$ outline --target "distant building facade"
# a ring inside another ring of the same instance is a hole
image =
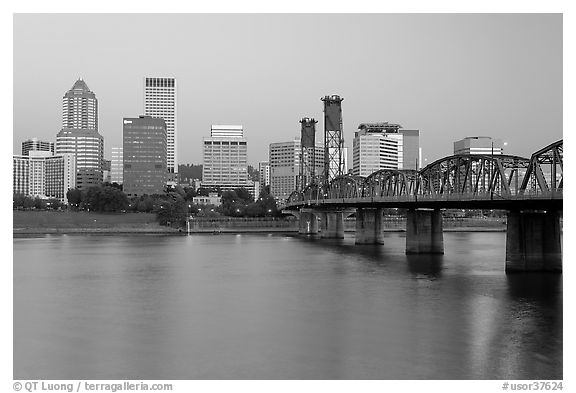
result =
[[[123,147],[112,147],[111,154],[111,163],[110,182],[112,183],[123,184]]]
[[[265,187],[270,185],[270,165],[268,161],[263,161],[258,163],[259,179],[259,188],[257,194],[257,195],[261,195],[260,194]]]
[[[167,169],[167,127],[164,119],[147,116],[141,116],[137,118],[123,118],[123,190],[129,197],[136,196],[158,194],[163,193],[167,183],[168,174]]]
[[[454,155],[467,154],[499,155],[503,154],[503,144],[502,140],[484,136],[478,136],[474,137],[468,137],[454,142]]]
[[[76,187],[82,189],[101,184],[103,180],[104,150],[104,138],[98,133],[98,104],[95,94],[91,91],[83,80],[79,78],[63,98],[63,108],[62,123],[63,127],[57,135],[55,155],[72,154],[76,157]]]
[[[270,194],[278,201],[285,201],[294,190],[296,190],[298,177],[300,173],[300,164],[301,142],[299,138],[295,138],[294,141],[273,143],[269,144],[270,188]],[[322,174],[324,169],[324,150],[322,142],[317,142],[315,148],[315,171],[317,175]],[[311,162],[308,166],[312,166]]]
[[[22,142],[21,154],[27,156],[29,151],[47,151],[52,153],[50,154],[54,154],[55,150],[54,149],[54,142],[49,142],[41,141],[36,138],[32,138]]]
[[[146,77],[144,80],[144,115],[165,119],[167,130],[167,160],[168,184],[175,185],[178,181],[177,130],[177,86],[176,79],[172,77]]]
[[[43,198],[55,198],[67,204],[67,195],[68,190],[76,187],[76,176],[75,157],[69,154],[59,155],[52,155],[51,152],[41,151],[29,151],[29,155],[13,155],[13,193]]]
[[[353,163],[352,174],[366,177],[379,170],[386,169],[396,170],[401,169],[418,169],[421,165],[421,153],[419,145],[419,130],[404,130],[401,125],[385,122],[383,123],[364,123],[360,124],[353,140]]]
[[[211,129],[211,136],[203,139],[203,157],[202,180],[202,187],[211,188],[218,188],[222,191],[229,191],[234,189],[243,187],[249,189],[249,185],[247,155],[247,139],[244,137],[242,125],[232,125],[228,126],[220,125],[213,125]]]
[[[210,192],[208,196],[199,196],[193,197],[193,201],[195,204],[204,205],[211,205],[220,206],[221,204],[221,196],[220,196],[216,193]]]

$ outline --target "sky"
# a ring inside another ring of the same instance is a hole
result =
[[[110,158],[112,146],[122,146],[122,117],[134,117],[143,114],[143,78],[169,76],[177,78],[177,148],[179,164],[202,163],[202,137],[209,137],[211,124],[242,124],[248,143],[248,163],[252,165],[268,159],[268,144],[293,140],[300,132],[300,118],[317,118],[317,138],[322,139],[324,127],[321,96],[336,94],[344,98],[342,104],[344,137],[350,159],[353,136],[360,123],[389,121],[410,129],[419,129],[422,157],[426,164],[453,153],[453,142],[468,136],[490,136],[507,142],[505,153],[529,157],[534,151],[563,138],[562,107],[562,14],[16,14],[14,18],[13,63],[13,154],[20,154],[22,141],[33,137],[53,142],[61,128],[62,97],[80,76],[97,96],[99,107],[99,131],[104,137],[106,159]]]

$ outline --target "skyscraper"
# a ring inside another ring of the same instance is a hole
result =
[[[270,143],[269,148],[270,184],[270,194],[278,201],[285,201],[289,196],[297,187],[297,180],[300,173],[301,151],[301,138],[295,138],[294,140],[287,142]],[[315,155],[309,155],[307,159],[311,160],[313,156],[315,156],[315,172],[321,174],[324,169],[324,147],[322,142],[318,141],[315,144]],[[311,162],[307,162],[310,168],[314,164]]]
[[[160,194],[164,191],[168,174],[166,169],[167,163],[167,127],[164,119],[147,116],[141,116],[137,118],[123,118],[123,190],[129,196]]]
[[[111,183],[123,184],[123,147],[112,147],[111,164]]]
[[[167,170],[169,174],[168,182],[173,185],[177,184],[178,179],[177,138],[177,102],[176,79],[171,77],[146,77],[144,80],[144,114],[152,117],[165,119],[167,129]]]
[[[243,134],[243,127],[240,125],[225,126],[221,125],[213,125],[211,129],[211,136],[203,140],[204,147],[202,187],[219,188],[223,191],[231,190],[242,187],[249,188],[247,165],[247,141]]]
[[[36,138],[32,138],[22,142],[22,155],[29,155],[29,151],[48,151],[54,154],[54,142],[49,142],[41,141]]]
[[[417,169],[421,164],[419,142],[419,130],[404,130],[401,125],[385,122],[381,123],[364,123],[360,124],[353,140],[353,167],[352,171],[353,175],[368,176],[374,172],[384,169]]]
[[[261,187],[264,187],[270,184],[270,165],[268,161],[263,161],[259,162],[259,180]]]
[[[76,187],[80,189],[87,188],[93,185],[101,184],[103,180],[104,140],[98,131],[98,104],[95,94],[90,90],[85,82],[80,77],[63,97],[62,130],[57,134],[56,143],[56,155],[67,154],[74,154],[76,158]]]
[[[13,155],[13,193],[39,197],[44,198],[57,198],[62,202],[67,203],[67,191],[75,187],[76,173],[74,156],[69,154],[59,155],[53,155],[48,151],[41,151],[33,150],[27,155]]]

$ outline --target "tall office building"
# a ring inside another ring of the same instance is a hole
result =
[[[111,183],[123,184],[123,147],[112,147],[111,152],[112,150],[111,157],[111,171],[110,175],[111,179],[110,178]]]
[[[270,191],[272,196],[278,201],[285,201],[297,187],[297,182],[300,171],[301,138],[296,138],[292,141],[286,142],[271,143],[269,147],[270,183]],[[315,172],[321,174],[324,168],[324,147],[322,142],[315,142]],[[311,161],[308,166],[312,166]]]
[[[399,124],[385,122],[383,123],[364,123],[360,124],[353,140],[353,165],[352,174],[366,177],[379,170],[386,169],[417,169],[420,165],[419,130],[403,130]]]
[[[503,154],[503,144],[502,140],[484,136],[479,136],[475,137],[467,137],[461,140],[454,142],[454,155],[465,154],[473,154],[496,155]]]
[[[54,154],[54,142],[49,142],[41,141],[36,138],[32,138],[22,142],[22,146],[21,153],[23,155],[28,155],[28,151],[48,151]]]
[[[76,156],[76,187],[82,189],[101,184],[103,180],[104,148],[104,140],[98,131],[98,113],[96,96],[80,78],[63,97],[62,130],[57,134],[55,155],[72,154]]]
[[[67,191],[75,186],[76,177],[75,158],[73,154],[53,155],[48,151],[30,151],[28,155],[17,155],[13,156],[13,193],[44,198],[57,198],[62,202],[67,203]]]
[[[244,137],[242,125],[213,125],[211,129],[211,136],[203,139],[203,163],[202,186],[210,188],[219,188],[223,191],[226,191],[241,187],[250,188],[252,183],[249,183],[247,166],[247,139]]]
[[[270,165],[268,161],[262,161],[258,163],[259,167],[259,181],[262,187],[266,186],[270,184]]]
[[[177,100],[176,79],[171,77],[146,77],[144,80],[144,114],[152,117],[165,119],[167,129],[167,162],[168,180],[169,184],[174,185],[178,183],[177,130]]]
[[[160,194],[164,192],[168,176],[167,167],[167,126],[165,120],[161,118],[154,118],[150,116],[141,116],[137,118],[123,118],[123,191],[129,196]]]

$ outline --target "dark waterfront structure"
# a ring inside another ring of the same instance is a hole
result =
[[[25,156],[29,156],[29,151],[48,151],[54,154],[54,142],[49,142],[41,141],[36,138],[32,138],[21,143],[22,144],[21,154]]]
[[[137,118],[123,118],[123,190],[129,196],[160,194],[164,191],[167,179],[167,127],[164,119],[147,116],[141,116]]]
[[[56,136],[56,154],[74,154],[76,158],[76,168],[77,172],[76,185],[77,189],[85,189],[103,183],[104,138],[98,133],[98,104],[95,94],[90,90],[85,82],[80,78],[64,96],[63,101],[62,129]]]
[[[352,214],[356,213],[356,244],[382,244],[382,217],[384,208],[408,208],[406,228],[406,254],[444,254],[442,217],[441,209],[499,209],[508,211],[506,253],[506,271],[562,271],[561,233],[560,220],[563,204],[563,141],[559,140],[534,153],[530,159],[506,155],[465,154],[446,157],[433,162],[421,170],[379,170],[366,177],[349,175],[337,177],[328,184],[319,185],[311,184],[302,191],[297,190],[292,193],[285,208],[300,218],[300,234],[318,234],[318,218],[321,222],[321,233],[323,238],[344,238],[343,219]]]

